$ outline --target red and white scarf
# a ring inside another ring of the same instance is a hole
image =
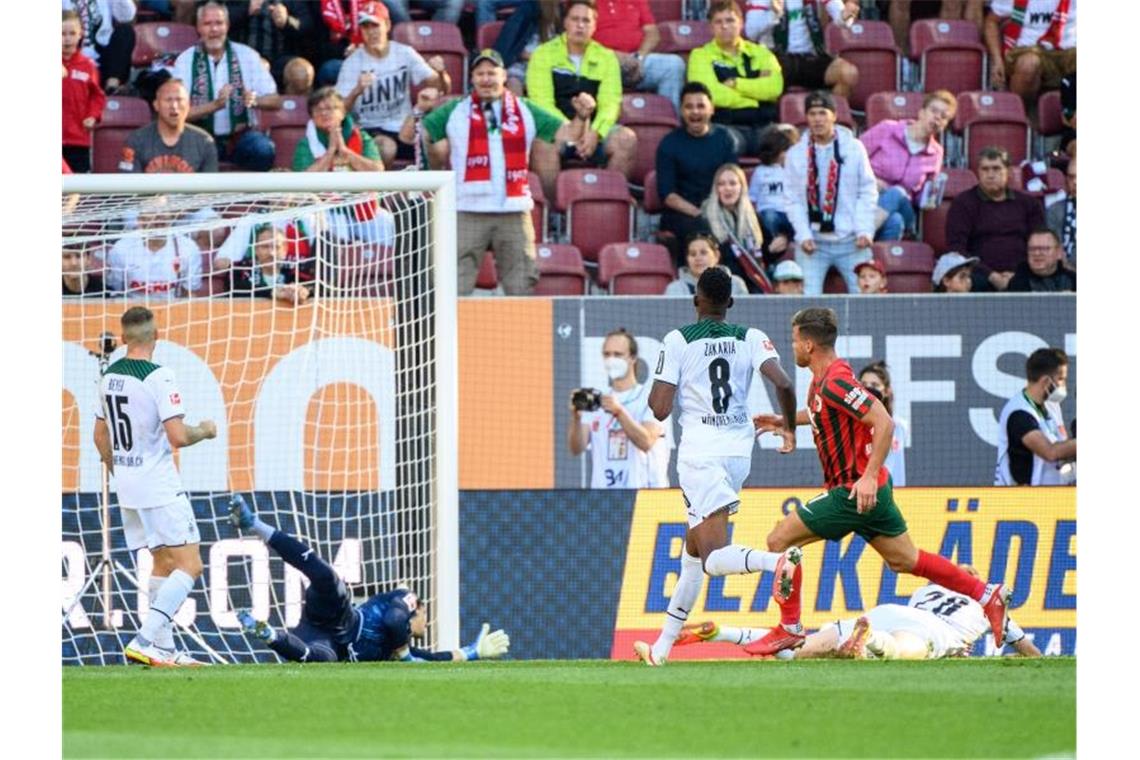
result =
[[[525,197],[529,191],[525,123],[517,97],[507,89],[502,97],[502,124],[498,126],[501,131],[506,173],[506,194],[508,198]],[[464,176],[464,182],[490,182],[491,173],[488,128],[483,106],[476,94],[471,94],[467,158]]]
[[[833,139],[833,149],[827,172],[826,188],[822,203],[820,203],[817,160],[814,141],[809,137],[807,176],[807,190],[809,214],[809,221],[820,225],[819,231],[827,233],[835,230],[834,222],[842,158],[839,151],[839,134],[834,134]]]
[[[1059,0],[1049,27],[1044,35],[1037,41],[1037,45],[1048,50],[1055,50],[1059,49],[1068,20],[1071,0]],[[1014,0],[1011,16],[1002,27],[1002,46],[1003,54],[1018,46],[1021,33],[1024,24],[1027,8],[1030,0]]]
[[[350,0],[350,15],[346,18],[343,7],[342,0],[322,0],[322,17],[330,32],[330,39],[335,42],[347,36],[351,45],[360,45],[362,41],[358,20],[359,0]]]

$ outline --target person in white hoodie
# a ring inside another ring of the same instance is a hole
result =
[[[795,231],[796,260],[804,271],[805,295],[820,295],[828,269],[834,266],[844,278],[849,293],[858,293],[858,280],[854,267],[872,257],[871,247],[875,230],[875,210],[878,198],[876,181],[865,148],[849,129],[836,125],[836,112],[833,97],[827,91],[816,91],[807,96],[804,105],[809,129],[788,153],[785,165],[786,177],[785,189],[788,213]]]

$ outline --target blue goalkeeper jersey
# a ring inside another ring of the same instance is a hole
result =
[[[394,652],[408,644],[410,636],[410,620],[412,615],[405,600],[409,595],[408,589],[398,589],[373,596],[355,608],[358,618],[355,638],[347,644],[344,659],[360,661],[379,661],[391,659]]]

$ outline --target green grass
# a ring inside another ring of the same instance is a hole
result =
[[[149,670],[135,667],[65,668],[63,679],[64,757],[637,757],[1033,757],[1075,754],[1076,716],[1075,659],[1050,658],[1038,660],[987,659],[922,662],[816,661],[806,662],[677,662],[656,670],[634,663],[599,661],[484,662],[475,664],[399,664],[227,666],[195,670]]]

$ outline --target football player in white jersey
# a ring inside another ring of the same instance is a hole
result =
[[[968,655],[975,642],[992,629],[980,602],[932,582],[920,588],[909,598],[907,605],[889,604],[875,606],[863,616],[838,621],[823,626],[819,631],[808,636],[802,648],[793,652],[796,659],[827,657],[895,659],[937,659]],[[719,626],[711,621],[691,626],[677,641],[678,646],[707,641],[724,641],[744,646],[768,633],[766,629]],[[1004,640],[1017,654],[1027,657],[1040,657],[1041,652],[1012,619],[1007,619]],[[963,569],[977,577],[974,568],[963,565]]]
[[[152,311],[140,305],[127,310],[121,317],[122,339],[127,347],[127,355],[108,366],[100,381],[101,406],[96,413],[94,439],[101,458],[111,474],[113,487],[117,493],[128,550],[134,552],[146,545],[155,560],[149,586],[150,613],[123,653],[127,659],[153,666],[198,665],[187,653],[174,651],[172,619],[201,574],[200,537],[194,513],[173,460],[172,451],[216,436],[216,425],[208,419],[196,425],[185,425],[182,401],[171,370],[152,362],[158,335]]]
[[[649,454],[656,447],[666,447],[665,462],[667,467],[668,457],[664,429],[654,416],[648,405],[649,388],[636,382],[635,367],[638,356],[636,338],[622,327],[607,334],[603,344],[603,361],[610,382],[611,393],[602,395],[600,408],[590,411],[580,410],[572,400],[581,389],[572,392],[569,406],[571,417],[568,427],[568,448],[575,457],[588,448],[592,451],[591,488],[599,489],[614,488],[623,489],[652,487],[660,481],[658,477],[651,478],[650,466],[659,465],[660,458]]]
[[[781,608],[782,622],[788,622],[786,606],[803,553],[796,546],[781,554],[728,543],[728,517],[739,509],[739,492],[749,472],[755,439],[746,402],[752,379],[759,371],[773,386],[785,418],[794,421],[796,402],[792,382],[782,367],[772,342],[760,330],[726,323],[726,312],[732,305],[732,279],[726,270],[714,266],[700,275],[694,300],[699,321],[666,334],[657,364],[649,404],[659,421],[671,414],[676,399],[679,405],[682,433],[678,453],[678,477],[688,516],[688,529],[681,559],[681,572],[666,612],[666,622],[655,644],[635,642],[634,649],[639,658],[648,665],[663,665],[699,594],[703,581],[702,568],[709,576],[774,571],[773,596]],[[794,434],[782,434],[781,454],[795,450]],[[791,622],[798,625],[798,608]]]

